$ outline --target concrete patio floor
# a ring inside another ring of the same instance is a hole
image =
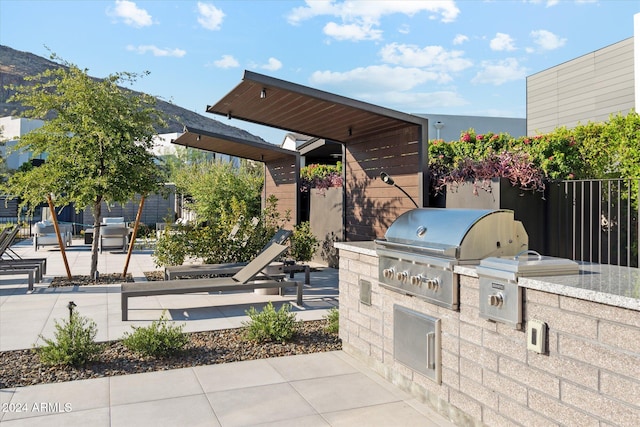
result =
[[[389,383],[348,354],[338,351],[121,376],[0,390],[0,423],[7,426],[37,425],[92,426],[188,425],[231,426],[250,425],[367,426],[440,426],[453,425],[417,400]],[[305,287],[303,308],[295,306],[295,295],[291,290],[285,296],[251,293],[198,294],[133,298],[130,302],[129,321],[121,321],[120,285],[49,288],[48,285],[55,276],[67,276],[59,248],[45,248],[35,252],[28,240],[12,246],[13,250],[23,258],[46,257],[48,264],[46,278],[29,294],[25,276],[0,276],[0,351],[30,348],[40,343],[38,336],[53,337],[54,322],[68,317],[67,303],[74,301],[80,314],[94,320],[98,324],[98,341],[118,339],[133,326],[147,325],[159,318],[165,309],[169,318],[183,325],[186,332],[240,327],[248,319],[245,312],[251,305],[259,309],[269,300],[276,306],[289,302],[300,321],[322,319],[330,308],[338,305],[338,275],[335,269],[321,268],[311,273],[311,285]],[[88,275],[91,253],[88,245],[77,239],[67,251],[71,275]],[[148,250],[135,250],[128,268],[136,281],[145,281],[144,272],[157,270]],[[98,271],[103,274],[122,272],[126,254],[106,251],[99,255]],[[303,280],[303,273],[297,273],[296,280]]]

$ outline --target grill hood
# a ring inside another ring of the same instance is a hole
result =
[[[505,210],[455,209],[429,208],[418,208],[404,213],[393,222],[385,233],[385,239],[375,240],[379,247],[449,258],[456,258],[459,262],[476,263],[489,256],[505,256],[514,255],[528,248],[528,235],[519,221],[515,221],[513,211]]]

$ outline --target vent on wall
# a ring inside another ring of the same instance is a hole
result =
[[[361,279],[359,282],[360,288],[360,302],[363,304],[370,306],[371,304],[371,282],[364,280]]]

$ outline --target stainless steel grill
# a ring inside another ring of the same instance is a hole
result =
[[[457,310],[459,306],[458,276],[453,273],[454,266],[462,264],[478,264],[483,258],[515,255],[528,247],[528,236],[521,223],[514,220],[513,212],[508,210],[445,209],[433,208],[419,208],[407,212],[398,217],[390,226],[385,234],[385,239],[376,239],[376,250],[379,257],[379,281],[381,286],[399,292],[419,297],[435,304]]]

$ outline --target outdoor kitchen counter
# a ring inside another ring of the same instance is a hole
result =
[[[339,250],[340,326],[339,330],[343,351],[361,360],[383,377],[397,385],[461,427],[475,427],[479,425],[609,425],[637,427],[640,411],[640,275],[639,269],[586,263],[579,263],[579,273],[565,276],[523,277],[523,270],[518,278],[522,289],[521,300],[513,299],[511,293],[508,300],[521,304],[522,324],[515,327],[507,316],[492,318],[482,316],[482,281],[488,277],[468,259],[453,268],[454,283],[459,289],[459,304],[453,309],[384,283],[384,253],[378,256],[375,241],[334,243]],[[402,266],[415,276],[417,270],[407,261]]]
[[[518,282],[520,286],[545,292],[633,310],[640,311],[640,269],[600,264],[586,263],[580,263],[580,275],[574,275],[531,277],[520,277]],[[359,242],[334,242],[336,248],[364,255],[377,257],[375,241],[363,241]],[[467,265],[458,265],[454,267],[454,272],[458,274],[473,277],[478,277],[475,266]]]
[[[580,275],[574,275],[535,277],[520,277],[517,283],[523,287],[609,305],[633,310],[640,311],[640,269],[601,264],[585,263],[580,263]]]

